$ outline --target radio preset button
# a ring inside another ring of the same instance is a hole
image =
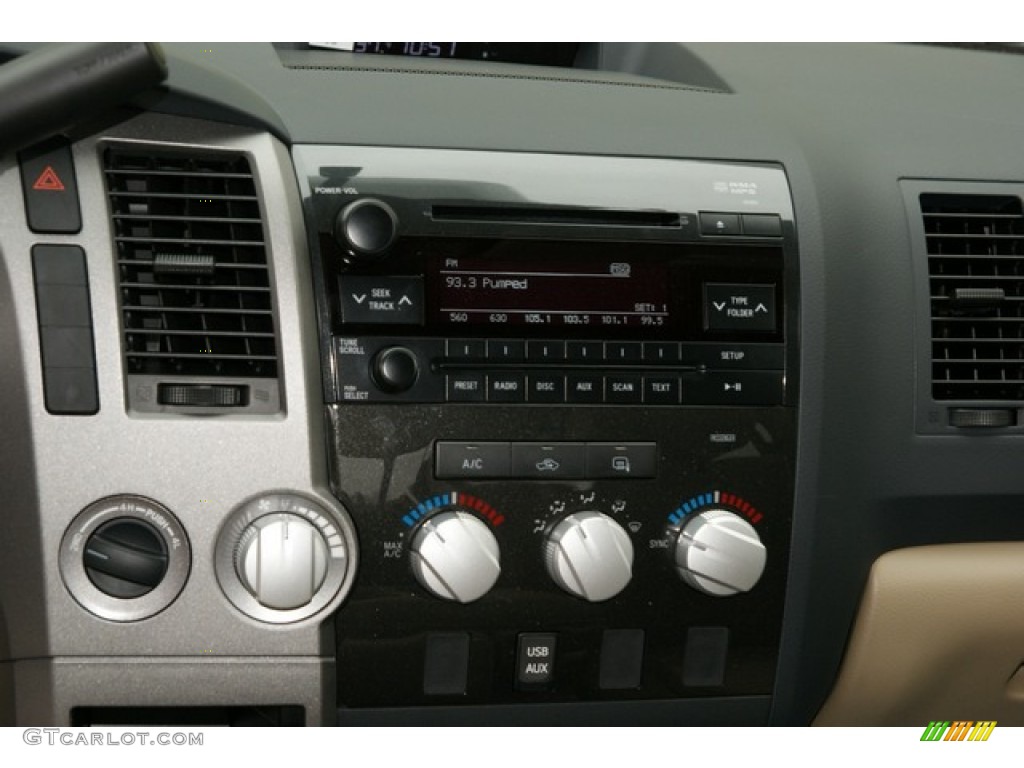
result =
[[[565,402],[565,377],[561,375],[540,374],[528,376],[527,402],[548,404]]]
[[[449,374],[447,378],[447,400],[451,402],[481,402],[485,400],[485,377],[481,374]]]
[[[586,479],[643,479],[656,477],[657,469],[658,452],[656,443],[637,443],[586,443]]]
[[[578,341],[570,341],[566,343],[566,352],[567,358],[570,362],[579,363],[596,363],[603,362],[604,358],[604,346],[602,342]]]
[[[585,474],[585,443],[541,443],[517,442],[511,444],[511,477],[542,480],[547,479],[583,479]]]
[[[646,342],[643,346],[643,359],[647,362],[667,364],[679,363],[680,359],[680,344],[673,342]]]
[[[564,360],[566,345],[564,341],[531,341],[527,341],[526,352],[526,358],[529,361],[544,362],[559,362]]]
[[[521,362],[525,357],[525,342],[517,340],[489,340],[487,343],[487,360],[490,362]]]
[[[639,362],[642,358],[642,344],[639,342],[607,342],[605,345],[605,353],[606,361],[613,364],[618,363],[630,363]]]
[[[510,476],[511,462],[510,444],[506,442],[487,442],[473,443],[449,441],[438,441],[435,447],[435,474],[438,479],[463,479],[504,478]]]
[[[524,375],[519,373],[505,373],[495,374],[488,374],[488,401],[494,403],[520,403],[525,401],[525,393],[526,387]]]
[[[604,398],[604,377],[599,375],[583,374],[575,374],[567,376],[567,402],[572,403],[602,403]]]
[[[446,343],[446,357],[455,360],[483,360],[486,356],[486,344],[485,340],[477,339],[449,339]]]

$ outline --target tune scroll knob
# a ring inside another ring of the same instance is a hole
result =
[[[471,513],[450,509],[429,518],[418,527],[411,541],[411,565],[414,576],[425,589],[436,597],[466,604],[479,599],[493,587],[501,571],[499,546],[489,526]]]
[[[676,541],[675,560],[677,571],[686,584],[708,595],[722,597],[750,591],[760,579],[766,563],[766,550],[753,526],[737,514],[723,509],[708,509],[696,515],[683,526]]]
[[[412,388],[419,376],[419,366],[416,355],[410,350],[403,347],[389,347],[380,351],[373,360],[371,373],[373,380],[380,389],[391,394],[399,394]]]
[[[259,518],[249,525],[242,534],[235,555],[235,568],[240,581],[262,606],[277,610],[293,610],[308,604],[318,592],[327,575],[328,546],[322,534],[313,523],[295,514],[277,513]]]
[[[574,596],[593,602],[608,600],[621,592],[632,578],[633,546],[627,532],[611,517],[597,511],[582,511],[570,515],[559,522],[548,535],[545,547],[545,563],[550,577],[563,589]]]
[[[382,257],[393,243],[397,234],[398,219],[393,209],[385,202],[372,198],[365,198],[349,203],[339,212],[335,221],[334,230],[335,240],[356,259],[373,260]]]

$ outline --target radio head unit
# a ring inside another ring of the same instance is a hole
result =
[[[317,235],[324,357],[331,362],[325,386],[332,402],[574,402],[572,374],[633,374],[636,387],[619,404],[782,404],[786,399],[787,281],[787,262],[794,259],[792,215],[784,174],[776,167],[678,161],[411,150],[387,153],[364,147],[341,156],[327,147],[296,148],[308,188],[308,215]],[[726,389],[719,371],[754,371],[746,388]],[[671,393],[648,387],[647,378],[668,378]],[[603,379],[597,403],[618,402]],[[495,390],[491,378],[511,388]]]

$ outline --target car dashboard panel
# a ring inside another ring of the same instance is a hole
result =
[[[910,560],[941,572],[1019,538],[1017,330],[1021,177],[997,157],[1019,139],[1011,108],[965,87],[957,114],[934,115],[950,94],[920,75],[949,66],[965,84],[1016,77],[1020,64],[1010,55],[919,47],[561,44],[551,61],[508,62],[505,49],[445,44],[168,44],[169,86],[58,138],[0,157],[0,312],[4,430],[0,443],[9,495],[0,563],[0,715],[11,724],[716,724],[809,724],[840,679],[822,722],[871,722],[865,699],[850,682],[890,643],[883,594],[928,600],[928,585],[908,590],[897,559],[927,544],[952,547]],[[990,664],[977,696],[1007,721],[1020,716],[1001,688],[1020,663],[1008,652]],[[887,722],[917,721],[917,698],[893,684]],[[879,594],[865,603],[839,673],[869,571]],[[981,621],[963,647],[983,645],[1000,630]]]

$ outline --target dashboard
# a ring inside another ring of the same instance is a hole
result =
[[[1024,560],[1022,256],[1024,221],[1019,92],[1024,60],[1013,52],[943,46],[617,43],[180,43],[163,45],[167,82],[121,91],[105,106],[0,153],[0,460],[7,498],[0,541],[0,723],[12,725],[465,725],[469,724],[910,725],[947,718],[1024,722],[1024,658],[1016,644]],[[0,75],[32,60],[31,46],[7,46]]]

